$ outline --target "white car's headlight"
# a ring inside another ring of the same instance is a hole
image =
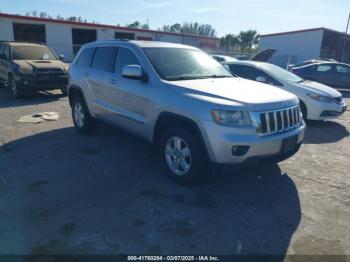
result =
[[[333,98],[328,96],[324,96],[311,93],[310,93],[308,94],[307,94],[311,99],[316,100],[322,102],[331,103],[333,102]]]
[[[212,116],[216,123],[226,126],[250,126],[251,124],[251,119],[248,111],[238,111],[232,110],[234,111],[218,110],[212,110],[211,112]]]

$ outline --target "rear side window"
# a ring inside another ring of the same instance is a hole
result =
[[[331,72],[332,70],[332,66],[330,65],[320,65],[318,66],[317,67],[317,72]]]
[[[120,74],[121,74],[123,68],[127,65],[140,65],[140,64],[138,60],[134,54],[129,50],[125,48],[119,48],[118,50],[116,62],[114,71]]]
[[[115,59],[116,47],[98,47],[96,51],[93,60],[92,64],[92,68],[97,69],[102,71],[111,72],[113,71],[114,61]]]
[[[336,68],[337,72],[340,73],[350,73],[350,67],[348,66],[341,65],[337,65]]]
[[[87,48],[82,51],[78,59],[76,64],[80,66],[90,67],[91,65],[92,60],[95,49],[96,48]]]

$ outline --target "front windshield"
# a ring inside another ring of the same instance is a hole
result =
[[[12,49],[12,59],[15,60],[57,60],[57,58],[50,49],[44,46],[13,46]]]
[[[211,78],[232,77],[232,75],[220,64],[211,57],[200,50],[180,48],[144,48],[143,50],[158,74],[163,79],[171,81],[182,80],[198,79]]]
[[[277,78],[283,81],[290,82],[294,82],[292,83],[298,82],[302,82],[303,80],[303,79],[296,75],[286,70],[272,64],[266,63],[264,63],[259,66],[263,69],[264,69],[270,73]]]

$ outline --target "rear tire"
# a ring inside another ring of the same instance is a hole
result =
[[[167,172],[168,177],[180,185],[185,186],[190,186],[204,183],[207,179],[209,174],[208,161],[202,145],[199,139],[195,134],[195,132],[190,132],[189,128],[181,127],[166,128],[161,137],[160,143],[161,155],[164,166]]]
[[[81,95],[77,95],[73,98],[72,107],[72,116],[74,124],[79,133],[89,133],[93,130],[95,126],[95,122],[93,118],[91,116],[84,100]]]

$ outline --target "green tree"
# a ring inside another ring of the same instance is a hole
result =
[[[239,42],[239,46],[241,51],[251,50],[252,49],[259,44],[259,35],[256,30],[248,30],[246,31],[241,31],[238,36]]]
[[[226,52],[229,52],[230,49],[236,50],[239,45],[239,40],[238,36],[237,36],[233,34],[228,34],[223,37],[221,37],[220,42],[220,46],[221,48],[226,50]]]
[[[164,25],[160,28],[158,29],[159,31],[172,32],[187,34],[200,35],[204,36],[215,37],[216,35],[216,30],[211,26],[213,25],[205,24],[200,24],[196,22],[194,23],[193,23],[186,22],[181,25],[180,23],[176,23],[172,25]]]

